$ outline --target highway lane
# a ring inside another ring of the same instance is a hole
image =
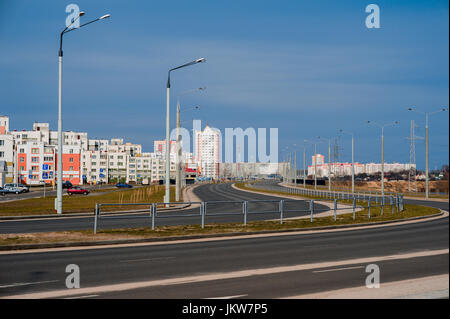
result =
[[[241,238],[198,242],[163,244],[134,247],[84,249],[54,252],[0,254],[0,296],[65,289],[66,265],[73,263],[80,267],[82,288],[110,284],[137,282],[219,273],[322,262],[346,261],[350,259],[391,255],[402,253],[414,253],[448,248],[449,235],[448,218],[438,220],[360,230],[253,238]],[[103,294],[97,293],[98,297],[130,298],[207,298],[237,295],[245,295],[249,298],[273,298],[363,285],[367,275],[362,267],[367,263],[350,264],[347,270],[312,273],[315,269],[215,280],[145,288]],[[434,256],[379,261],[382,282],[393,281],[448,273],[448,253]]]
[[[61,217],[24,220],[14,220],[0,221],[0,233],[6,234],[75,230],[93,229],[94,218],[92,217]],[[279,200],[280,198],[275,196],[255,194],[234,189],[230,184],[205,184],[197,187],[194,191],[195,195],[204,201],[236,201],[249,200]],[[238,203],[209,203],[207,207],[206,223],[243,222],[242,208],[242,204]],[[112,218],[106,217],[99,220],[99,229],[107,229],[129,227],[146,227],[151,226],[151,220],[149,214],[142,213]],[[175,217],[157,218],[157,226],[166,225],[177,225],[200,224],[201,220],[199,208],[181,210],[168,213],[160,213],[160,216],[181,215],[181,217]],[[249,210],[248,221],[279,218],[278,207],[278,203],[268,202],[263,202],[259,203],[249,203]],[[286,209],[295,210],[295,212],[285,212],[284,216],[285,218],[310,214],[307,211],[309,207],[307,202],[303,201],[296,201],[287,203]],[[316,205],[316,212],[327,210],[328,208],[322,205]],[[233,214],[234,215],[214,216],[219,213]],[[252,214],[257,212],[273,212],[262,214]],[[183,215],[196,215],[189,217]]]

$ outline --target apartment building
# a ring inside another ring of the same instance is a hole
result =
[[[219,147],[220,139],[220,131],[213,129],[207,125],[203,131],[195,131],[196,147],[196,162],[198,163],[199,171],[200,175],[204,177],[211,178],[218,178],[219,172],[219,159],[220,151]]]

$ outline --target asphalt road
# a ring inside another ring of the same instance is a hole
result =
[[[360,258],[443,249],[448,249],[449,231],[447,218],[411,224],[350,231],[240,239],[217,240],[176,244],[166,244],[119,248],[103,248],[54,252],[22,253],[0,255],[0,296],[65,289],[66,269],[67,264],[76,264],[80,267],[81,288],[105,285],[185,277],[274,267],[338,261]],[[349,269],[321,272],[320,270],[337,268],[329,267],[232,278],[173,284],[105,293],[95,293],[92,297],[109,298],[212,298],[241,295],[245,298],[273,298],[364,285],[366,262],[337,267]],[[379,261],[382,283],[407,279],[448,273],[448,253],[434,256]]]
[[[193,191],[202,201],[208,201],[206,218],[205,223],[243,222],[242,203],[223,203],[222,201],[263,200],[268,202],[249,202],[248,213],[247,221],[280,218],[278,211],[278,203],[273,201],[280,201],[280,197],[248,193],[231,188],[231,184],[205,184],[198,187]],[[0,221],[0,233],[6,234],[56,231],[93,229],[94,217],[73,217],[37,218],[25,220],[8,220]],[[151,227],[151,220],[148,214],[138,214],[102,217],[99,222],[99,229],[106,229],[130,227]],[[178,225],[201,224],[200,208],[195,208],[169,212],[160,212],[156,222],[156,226],[167,225]],[[284,216],[285,218],[309,214],[309,203],[300,200],[286,202]],[[315,208],[316,212],[328,210],[326,206],[316,204]],[[220,201],[219,204],[212,201]]]
[[[97,298],[216,298],[233,296],[237,298],[279,298],[353,287],[364,286],[368,261],[350,261],[356,258],[375,258],[375,263],[380,267],[381,285],[401,280],[448,274],[449,267],[448,260],[449,234],[448,217],[436,220],[377,228],[306,234],[289,234],[255,238],[240,238],[138,246],[83,249],[60,251],[0,254],[0,297],[27,293],[60,290],[67,291],[65,284],[67,274],[65,270],[68,264],[76,264],[80,267],[81,288],[142,282],[166,279],[170,284],[159,285],[151,284],[147,287],[135,289],[130,288],[112,292],[102,292],[102,288],[95,292],[74,297]],[[227,196],[231,199],[239,199],[250,195],[222,185],[206,185],[199,188],[197,194],[201,197],[203,192],[210,194],[210,198],[221,199]],[[436,250],[447,250],[431,256],[413,256],[406,258],[386,258],[382,261],[382,256],[410,253],[430,252]],[[302,269],[295,267],[324,262],[331,264]],[[271,267],[281,267],[294,266],[291,270],[270,272]],[[448,203],[436,202],[424,202],[429,205],[448,207]],[[248,270],[252,275],[226,276]],[[254,194],[257,199],[267,196]],[[260,269],[267,270],[258,275]],[[340,262],[339,268],[334,264]],[[202,280],[191,280],[198,277]],[[77,290],[71,290],[75,295]]]

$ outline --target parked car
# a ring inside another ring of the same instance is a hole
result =
[[[64,183],[63,181],[62,188],[65,189],[67,189],[65,188],[69,189],[73,187],[73,184],[69,181],[65,181]]]
[[[4,188],[0,187],[0,195],[3,196],[8,193]]]
[[[115,186],[119,188],[132,188],[133,186],[129,184],[125,183],[117,183]]]
[[[18,188],[23,190],[23,192],[28,192],[30,191],[28,186],[23,184],[12,183],[8,183],[4,185],[4,188]]]
[[[82,188],[77,186],[73,186],[67,190],[67,192],[69,195],[78,194],[88,195],[89,194],[89,190],[85,189]]]
[[[19,194],[24,192],[25,191],[21,188],[8,186],[7,188],[5,184],[5,187],[3,188],[4,192],[8,193],[12,193]]]

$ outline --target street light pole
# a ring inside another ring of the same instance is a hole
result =
[[[384,128],[386,127],[395,125],[399,123],[398,121],[392,122],[394,123],[390,123],[383,125],[381,125],[376,122],[372,121],[367,121],[368,124],[373,124],[381,128],[381,175],[381,186],[382,196],[384,200]]]
[[[426,123],[425,130],[426,130],[425,137],[426,144],[425,157],[426,173],[425,171],[426,183],[426,197],[428,200],[429,196],[429,130],[428,119],[429,115],[431,115],[448,110],[447,108],[443,108],[440,110],[434,112],[428,113],[430,112],[421,112],[416,110],[412,108],[408,108],[409,111],[412,111],[421,114],[425,114],[426,119]]]
[[[108,14],[81,25],[77,28],[70,28],[79,18],[86,13],[82,10],[77,17],[73,20],[71,24],[67,26],[60,34],[60,43],[58,55],[58,70],[59,74],[58,83],[58,143],[57,166],[57,187],[56,208],[57,214],[62,214],[62,195],[63,171],[62,162],[63,150],[62,117],[62,74],[63,52],[62,48],[63,40],[63,35],[67,33],[80,28],[97,21],[105,19],[111,16]]]
[[[195,60],[177,67],[173,68],[168,71],[168,77],[166,89],[166,157],[165,162],[166,160],[165,178],[165,191],[164,202],[169,204],[170,200],[170,85],[170,74],[172,71],[206,61],[203,57],[199,59]]]
[[[180,131],[181,127],[180,112],[181,114],[180,107],[180,97],[183,95],[194,92],[198,90],[205,90],[205,87],[200,87],[200,88],[183,92],[178,96],[177,103],[176,135],[177,136],[176,145],[176,190],[175,194],[176,198],[175,199],[178,203],[179,199],[180,201],[182,184],[184,184],[185,175],[182,171],[181,163],[182,155],[181,138]],[[199,109],[199,106],[197,106],[193,109]]]
[[[303,188],[306,188],[306,179],[307,175],[306,168],[306,147],[304,147],[303,158]]]
[[[352,195],[354,195],[355,189],[355,170],[354,153],[354,134],[352,133],[347,132],[341,129],[340,132],[346,134],[350,134],[352,137]]]
[[[321,138],[327,141],[328,141],[328,157],[329,161],[328,166],[328,185],[329,191],[331,191],[331,173],[330,169],[331,159],[331,139]],[[321,137],[319,136],[318,138],[320,139]]]

